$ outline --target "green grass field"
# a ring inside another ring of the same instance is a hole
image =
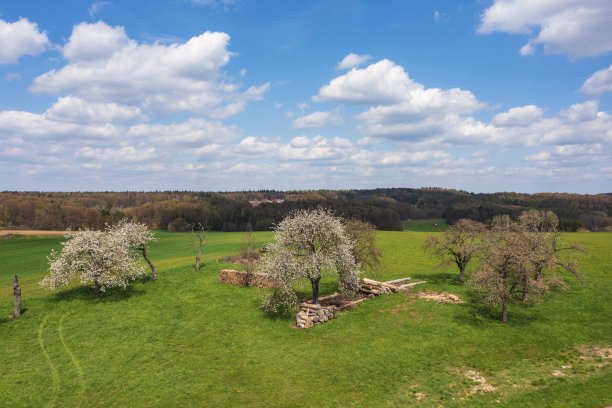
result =
[[[446,231],[449,227],[445,219],[420,219],[416,220],[410,220],[402,222],[402,230],[406,231],[417,232],[442,232]]]
[[[52,293],[39,288],[37,282],[44,276],[50,248],[60,249],[61,237],[0,239],[0,405],[15,407],[175,407],[311,407],[497,406],[504,407],[601,407],[612,405],[612,233],[573,233],[567,238],[585,243],[593,256],[583,258],[584,283],[567,276],[571,289],[568,293],[550,293],[547,302],[534,306],[510,306],[508,324],[499,322],[499,310],[481,307],[469,302],[459,305],[423,301],[406,292],[365,301],[332,321],[305,331],[291,328],[292,321],[267,318],[257,307],[267,290],[218,284],[218,270],[230,266],[217,260],[238,248],[241,233],[210,233],[202,270],[195,272],[188,234],[160,232],[150,251],[159,273],[159,281],[136,280],[127,290],[111,290],[96,300],[90,287],[75,286]],[[470,300],[470,291],[457,283],[457,272],[436,268],[437,260],[419,249],[429,232],[379,232],[379,245],[385,253],[383,274],[374,278],[386,280],[407,276],[428,282],[418,289],[450,292]],[[12,311],[12,276],[20,275],[25,313],[18,319],[7,319]],[[322,285],[323,294],[334,292],[335,283],[328,281]],[[272,239],[272,233],[256,233],[261,242]]]

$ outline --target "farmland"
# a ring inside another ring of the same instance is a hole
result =
[[[546,302],[536,305],[511,305],[508,324],[499,322],[499,310],[477,305],[468,289],[458,283],[456,270],[436,268],[438,260],[420,249],[430,232],[378,232],[378,243],[383,252],[384,271],[373,279],[388,280],[407,276],[428,282],[418,289],[454,293],[467,301],[463,304],[442,304],[418,299],[411,293],[397,293],[366,301],[331,321],[308,330],[291,329],[292,320],[268,318],[257,306],[268,290],[218,284],[219,269],[236,266],[218,261],[240,246],[242,233],[210,232],[201,270],[195,272],[188,233],[157,232],[159,240],[151,245],[150,256],[157,267],[160,280],[140,279],[124,290],[114,289],[95,299],[91,288],[77,285],[52,293],[37,286],[47,267],[46,257],[52,249],[59,249],[63,236],[0,238],[0,362],[2,369],[0,396],[6,406],[328,406],[532,406],[604,406],[612,404],[612,250],[612,233],[569,233],[565,238],[585,244],[591,254],[582,258],[583,282],[566,275],[569,293],[551,292]],[[12,274],[19,274],[25,312],[19,319],[12,319]],[[322,296],[336,291],[333,281],[323,281]],[[271,232],[256,232],[260,245],[273,238]],[[309,289],[305,285],[302,295],[308,297]]]

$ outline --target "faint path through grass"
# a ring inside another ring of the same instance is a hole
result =
[[[38,331],[38,342],[41,348],[46,360],[49,365],[51,372],[53,383],[53,397],[47,406],[54,407],[56,403],[60,390],[60,381],[58,372],[49,355],[45,348],[43,340],[43,330],[46,323],[50,315],[46,315],[42,322],[40,323]]]
[[[66,317],[71,312],[66,312],[60,319],[58,329],[59,337],[62,344],[66,352],[70,357],[77,371],[78,375],[78,380],[80,384],[80,390],[78,393],[79,398],[84,392],[85,388],[84,379],[84,375],[81,367],[78,361],[67,345],[63,333],[63,322]]]

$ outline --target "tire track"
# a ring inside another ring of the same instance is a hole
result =
[[[42,350],[44,356],[50,368],[53,382],[53,397],[47,406],[54,407],[60,392],[60,380],[58,372],[56,367],[51,360],[50,356],[45,348],[43,338],[43,330],[46,323],[49,317],[47,314],[39,326],[38,333],[38,342]]]
[[[60,340],[66,352],[70,357],[75,367],[78,374],[78,380],[80,384],[80,390],[77,395],[78,398],[83,394],[85,390],[84,375],[81,367],[79,362],[67,345],[63,333],[63,322],[66,317],[71,313],[67,312],[67,313],[63,314],[59,321],[58,332]]]

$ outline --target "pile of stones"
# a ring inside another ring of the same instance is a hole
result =
[[[296,327],[301,328],[309,328],[317,324],[325,322],[337,316],[337,309],[335,305],[324,307],[316,304],[300,303],[301,310],[296,316]]]

